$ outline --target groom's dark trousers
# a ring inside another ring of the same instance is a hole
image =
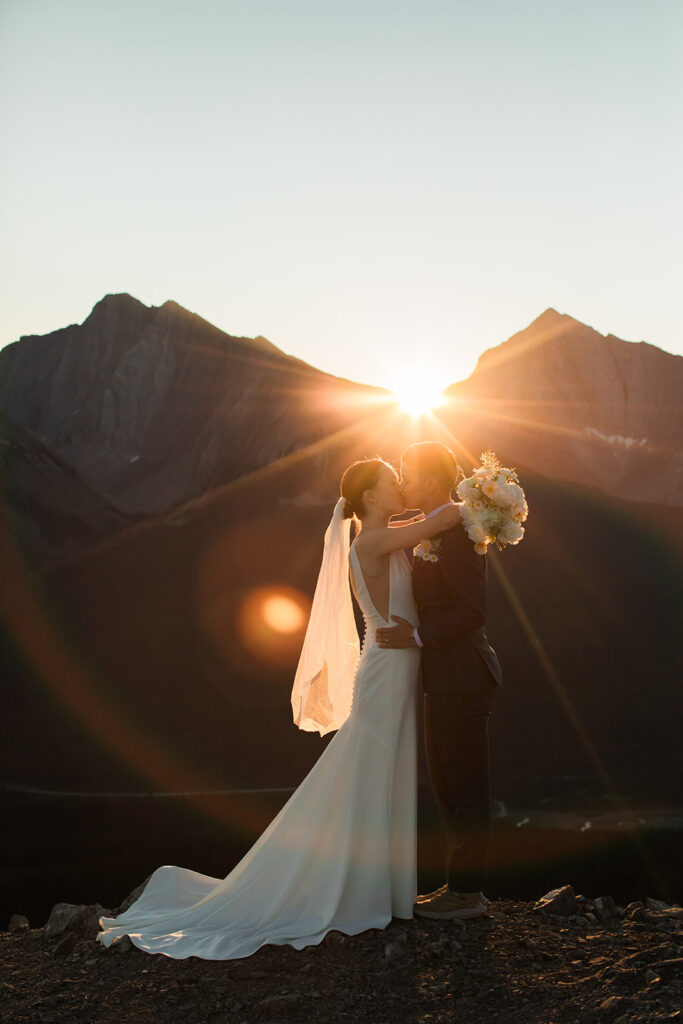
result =
[[[418,634],[422,643],[422,683],[424,691],[425,747],[430,780],[446,836],[447,852],[446,871],[449,888],[461,892],[476,892],[483,889],[489,843],[491,808],[488,723],[502,678],[499,661],[486,636],[486,556],[478,555],[462,527],[458,526],[432,539],[437,546],[438,561],[432,562],[416,557],[413,564],[413,588],[420,619]]]

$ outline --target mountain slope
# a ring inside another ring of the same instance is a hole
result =
[[[0,495],[3,516],[11,534],[16,538],[34,565],[42,565],[54,559],[71,555],[131,525],[131,519],[106,502],[104,498],[85,484],[76,471],[23,428],[0,412]]]
[[[237,483],[247,487],[252,473],[271,472],[272,496],[301,504],[331,501],[341,471],[352,459],[377,452],[397,460],[403,447],[415,440],[439,439],[452,445],[466,470],[484,448],[493,447],[506,463],[526,466],[547,477],[600,489],[624,499],[683,506],[683,359],[647,345],[604,336],[572,318],[549,309],[524,330],[482,355],[471,378],[450,387],[436,418],[416,422],[398,414],[385,392],[328,375],[284,353],[264,338],[231,337],[172,301],[151,309],[126,294],[104,296],[84,322],[41,337],[25,337],[0,352],[0,437],[5,436],[5,499],[29,556],[45,564],[77,552],[139,519],[172,516],[176,525],[218,488]],[[273,482],[285,479],[274,469],[294,459],[298,466],[281,494]]]
[[[644,343],[630,343],[609,335],[605,337],[587,326],[550,308],[528,327],[499,346],[484,353],[471,377],[447,390],[450,401],[442,416],[456,435],[462,435],[478,452],[481,441],[551,477],[587,484],[628,499],[683,505],[683,359]]]
[[[82,325],[75,325],[42,337],[25,337],[0,352],[0,408],[78,471],[80,477],[126,515],[155,515],[200,495],[215,486],[277,460],[349,424],[353,414],[347,405],[354,397],[374,390],[333,378],[281,352],[265,339],[233,338],[171,301],[150,309],[128,295],[109,295],[99,302]]]

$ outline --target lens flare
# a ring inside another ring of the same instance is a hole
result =
[[[296,658],[302,644],[305,627],[310,610],[310,603],[307,597],[295,589],[279,585],[271,585],[253,589],[244,598],[238,616],[238,629],[240,638],[245,648],[261,662],[273,665],[286,665]]]
[[[305,622],[305,614],[301,604],[288,595],[280,593],[268,596],[262,601],[261,613],[265,624],[276,632],[286,634],[295,633],[301,630]]]

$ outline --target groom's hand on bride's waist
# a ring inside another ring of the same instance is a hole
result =
[[[383,627],[376,630],[375,638],[378,646],[389,649],[415,647],[417,646],[414,636],[414,628],[412,624],[399,616],[393,615],[390,617],[399,624],[392,627]]]

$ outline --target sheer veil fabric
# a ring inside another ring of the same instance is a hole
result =
[[[140,898],[118,918],[101,918],[98,941],[108,946],[125,934],[141,949],[179,959],[191,956],[219,960],[246,957],[265,944],[288,944],[297,948],[319,943],[331,929],[353,935],[370,928],[384,928],[393,917],[411,918],[416,891],[416,686],[419,669],[419,650],[381,650],[374,641],[376,627],[387,624],[372,604],[354,548],[349,549],[349,521],[344,521],[339,504],[330,523],[307,639],[297,672],[295,713],[303,727],[329,731],[342,724],[306,777],[256,843],[225,878],[217,879],[186,868],[167,865],[155,870]],[[390,554],[390,598],[388,618],[398,614],[417,625],[408,560],[402,551]],[[345,550],[350,562],[366,627],[362,651],[354,654],[346,610],[352,612]]]
[[[351,519],[344,519],[344,498],[339,498],[325,535],[323,556],[315,591],[308,625],[294,681],[291,698],[294,721],[301,730],[318,731],[323,735],[339,728],[350,712],[354,677],[359,655],[359,643],[348,582],[348,574]]]

